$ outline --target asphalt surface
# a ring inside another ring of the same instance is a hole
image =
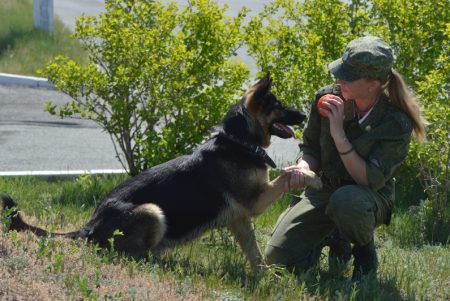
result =
[[[61,119],[44,112],[43,102],[50,100],[61,105],[71,99],[69,97],[58,91],[41,88],[30,88],[14,86],[0,86],[0,171],[4,172],[19,171],[43,171],[51,170],[58,171],[104,169],[120,169],[121,165],[116,158],[113,145],[108,134],[104,133],[94,122],[75,119]]]
[[[59,173],[66,173],[87,170],[116,170],[122,168],[116,157],[113,144],[108,134],[93,122],[75,119],[60,119],[43,111],[43,102],[48,101],[59,104],[65,103],[71,99],[61,92],[44,88],[29,88],[17,86],[0,86],[0,175],[15,173],[31,173],[38,174],[47,171]],[[74,29],[76,16],[83,14],[94,15],[104,10],[102,0],[54,0],[55,13],[70,29]],[[287,166],[295,159],[298,153],[297,141],[293,139],[284,140],[273,137],[268,153],[280,167]],[[255,13],[261,10],[265,1],[242,1],[230,0],[229,5],[229,14],[234,14],[243,5],[247,6]],[[242,53],[242,59],[254,69],[253,62]],[[180,0],[181,4],[188,0]]]

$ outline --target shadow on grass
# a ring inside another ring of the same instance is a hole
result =
[[[158,256],[151,256],[147,264],[153,266],[157,266],[161,271],[175,275],[180,281],[184,279],[199,276],[207,282],[216,291],[238,288],[241,295],[250,299],[267,300],[279,299],[288,300],[294,300],[301,296],[314,299],[341,300],[416,300],[415,295],[411,292],[402,295],[396,286],[397,282],[395,278],[384,279],[371,276],[363,278],[361,282],[352,282],[350,277],[327,272],[315,268],[296,276],[281,268],[274,268],[254,270],[250,270],[239,248],[231,241],[224,244],[219,243],[214,245],[209,238],[205,237],[200,241],[196,241],[194,244],[168,251]]]
[[[416,298],[410,295],[406,296],[402,296],[396,285],[397,281],[393,278],[385,280],[379,278],[373,275],[363,277],[361,281],[353,282],[350,277],[346,277],[327,272],[319,272],[319,282],[308,279],[305,280],[306,287],[316,290],[319,290],[321,295],[329,296],[331,299],[346,300],[400,300],[415,300]]]

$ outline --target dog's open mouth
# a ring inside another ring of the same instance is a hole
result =
[[[281,123],[273,123],[270,128],[270,133],[284,139],[290,138],[294,136],[295,134],[293,130],[288,126]]]

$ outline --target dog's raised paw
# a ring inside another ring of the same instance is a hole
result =
[[[305,185],[313,188],[317,190],[318,190],[322,189],[323,185],[323,184],[319,176],[314,172],[310,170],[306,169],[304,170],[302,170],[305,180]]]

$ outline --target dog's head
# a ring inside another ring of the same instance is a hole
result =
[[[249,89],[241,101],[241,103],[245,109],[254,121],[254,125],[252,130],[255,135],[259,137],[259,144],[263,147],[269,147],[271,135],[275,135],[284,139],[290,138],[294,136],[294,132],[289,126],[301,124],[306,117],[304,114],[296,110],[285,107],[277,98],[274,94],[270,92],[272,81],[269,74],[268,74]]]

